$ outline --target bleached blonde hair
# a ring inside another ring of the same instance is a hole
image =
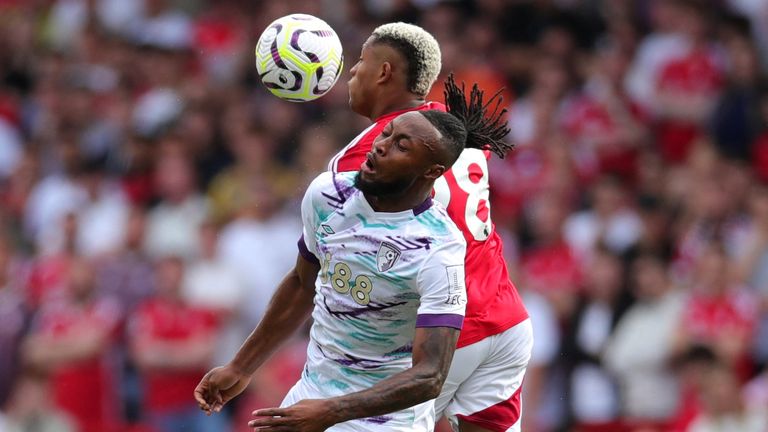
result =
[[[386,43],[401,52],[406,59],[408,67],[408,78],[407,83],[409,91],[420,96],[426,96],[439,74],[441,67],[441,54],[439,44],[433,36],[421,27],[401,22],[395,22],[382,25],[376,28],[372,34],[372,42],[377,43]]]

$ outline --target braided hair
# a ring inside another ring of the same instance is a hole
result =
[[[472,148],[492,151],[502,158],[514,146],[503,139],[511,131],[502,117],[506,113],[506,109],[499,110],[502,102],[501,90],[497,91],[486,104],[482,103],[484,93],[475,83],[470,93],[469,101],[467,101],[464,83],[460,88],[456,84],[452,73],[446,81],[444,93],[447,112],[432,110],[418,112],[423,115],[436,127],[443,137],[444,147],[448,150],[445,160],[441,161],[446,166],[452,166],[464,148]],[[491,114],[487,116],[488,108],[495,99],[496,104]]]
[[[456,85],[452,72],[446,80],[444,94],[447,112],[458,118],[464,125],[467,132],[465,148],[488,149],[503,159],[508,151],[512,149],[514,145],[504,140],[510,129],[502,117],[507,112],[506,108],[499,109],[503,101],[502,93],[503,88],[499,90],[483,105],[484,91],[479,89],[477,83],[473,84],[468,103],[463,82],[460,88]],[[493,112],[487,115],[488,107],[496,100]]]

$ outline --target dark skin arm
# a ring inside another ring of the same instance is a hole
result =
[[[200,408],[208,414],[220,411],[224,404],[242,392],[248,385],[252,375],[276,350],[284,342],[306,321],[312,311],[315,292],[315,282],[320,266],[305,259],[299,254],[295,266],[281,282],[271,300],[263,319],[243,344],[231,362],[224,366],[214,368],[205,375],[194,391],[194,396]]]
[[[354,419],[382,415],[404,409],[435,398],[439,395],[450,366],[459,334],[459,330],[443,327],[434,328],[416,328],[413,352],[413,367],[386,379],[366,390],[330,399],[305,399],[290,407],[263,409],[255,411],[253,415],[261,418],[249,422],[249,426],[265,431],[320,432],[335,424]]]

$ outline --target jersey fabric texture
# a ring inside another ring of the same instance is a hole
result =
[[[416,208],[400,212],[375,212],[354,183],[355,173],[338,174],[327,172],[317,177],[309,187],[302,202],[303,235],[299,242],[299,250],[303,257],[321,266],[316,283],[312,326],[306,364],[299,387],[317,397],[329,398],[367,389],[384,379],[411,367],[414,334],[417,327],[444,327],[461,328],[466,304],[464,276],[465,240],[442,206],[428,199]],[[425,421],[434,421],[433,401],[391,414],[357,421],[382,426],[390,425],[421,430]]]
[[[465,149],[453,167],[435,183],[434,199],[445,206],[450,217],[461,231],[467,243],[465,267],[468,300],[464,325],[457,347],[463,347],[504,331],[527,319],[528,314],[515,287],[509,278],[503,255],[503,245],[491,220],[489,198],[489,178],[487,160],[490,156],[489,152],[476,149]],[[427,102],[415,108],[394,112],[381,117],[354,139],[330,161],[329,170],[333,172],[358,171],[375,139],[395,117],[409,111],[438,109],[445,112],[445,105],[434,102]]]

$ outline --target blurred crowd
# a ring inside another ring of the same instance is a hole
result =
[[[329,158],[369,123],[347,108],[346,71],[332,92],[311,104],[291,104],[271,96],[258,82],[252,56],[256,39],[271,20],[293,12],[311,13],[328,21],[342,37],[348,69],[358,56],[361,44],[378,24],[399,20],[420,24],[436,36],[443,51],[443,73],[429,98],[442,100],[442,79],[449,72],[490,92],[503,86],[515,150],[505,159],[491,162],[493,220],[504,238],[511,274],[533,318],[536,344],[525,386],[525,432],[576,431],[726,431],[768,431],[768,24],[768,2],[761,0],[251,0],[0,0],[0,430],[10,432],[176,432],[241,431],[254,408],[276,405],[299,376],[305,357],[306,333],[299,334],[256,375],[252,387],[221,414],[205,418],[193,403],[192,390],[206,369],[227,361],[260,319],[276,285],[294,262],[300,227],[298,203],[308,182],[324,169]]]

